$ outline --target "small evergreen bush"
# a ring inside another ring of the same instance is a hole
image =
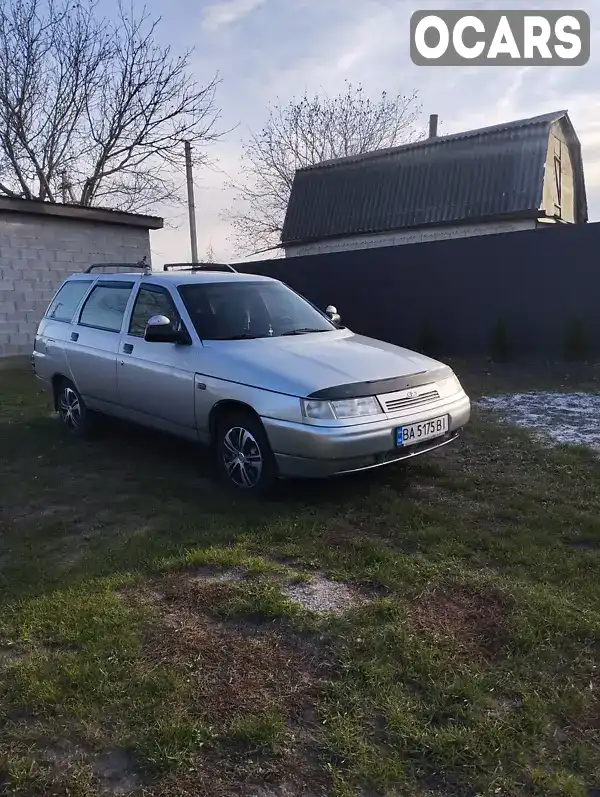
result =
[[[589,354],[589,343],[586,328],[584,322],[578,317],[571,317],[567,323],[565,331],[564,342],[564,351],[565,359],[570,362],[581,362],[586,360]]]
[[[422,324],[416,347],[418,351],[428,356],[433,357],[439,356],[440,350],[439,342],[433,326],[429,320],[425,320]]]
[[[493,363],[505,363],[510,360],[511,352],[511,347],[509,338],[507,321],[503,318],[499,318],[493,326],[492,331],[490,349],[490,357]]]

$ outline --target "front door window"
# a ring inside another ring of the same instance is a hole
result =
[[[129,334],[138,337],[144,337],[145,332],[149,319],[157,315],[167,316],[175,326],[179,323],[180,318],[172,299],[167,290],[159,286],[143,285],[138,293],[133,310],[129,327]]]

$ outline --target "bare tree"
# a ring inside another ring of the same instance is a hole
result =
[[[215,105],[216,76],[202,87],[189,75],[190,50],[174,56],[170,47],[160,47],[154,42],[158,20],[151,20],[144,11],[138,18],[120,4],[116,20],[111,23],[98,15],[95,0],[0,0],[0,195],[56,201],[61,195],[85,206],[104,205],[131,211],[148,210],[157,204],[177,197],[177,172],[183,160],[183,138],[202,149],[221,135],[216,129],[219,113]]]
[[[344,92],[332,97],[326,94],[294,98],[285,105],[279,103],[269,107],[265,127],[242,144],[243,150],[241,180],[230,185],[238,191],[233,206],[226,214],[234,229],[234,242],[239,253],[248,253],[249,249],[261,251],[278,245],[291,188],[296,169],[326,160],[375,150],[409,142],[417,137],[415,124],[421,110],[416,94],[391,96],[384,92],[375,100],[366,96],[361,86],[348,83]]]
[[[214,250],[211,242],[209,245],[206,251],[205,262],[210,263],[214,263],[216,262]]]

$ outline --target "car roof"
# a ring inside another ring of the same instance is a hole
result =
[[[212,283],[245,282],[279,282],[273,278],[260,275],[232,272],[210,271],[206,269],[201,271],[192,272],[186,271],[156,272],[146,275],[138,272],[100,273],[88,273],[82,272],[71,275],[68,280],[87,280],[94,279],[131,282],[133,280],[147,281],[153,284],[174,285],[183,285]]]

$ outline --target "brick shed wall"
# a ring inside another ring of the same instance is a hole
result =
[[[37,325],[43,314],[54,292],[65,277],[76,271],[81,271],[93,262],[135,262],[145,256],[150,264],[150,247],[149,232],[145,228],[83,220],[4,212],[0,216],[0,357],[30,354]]]

